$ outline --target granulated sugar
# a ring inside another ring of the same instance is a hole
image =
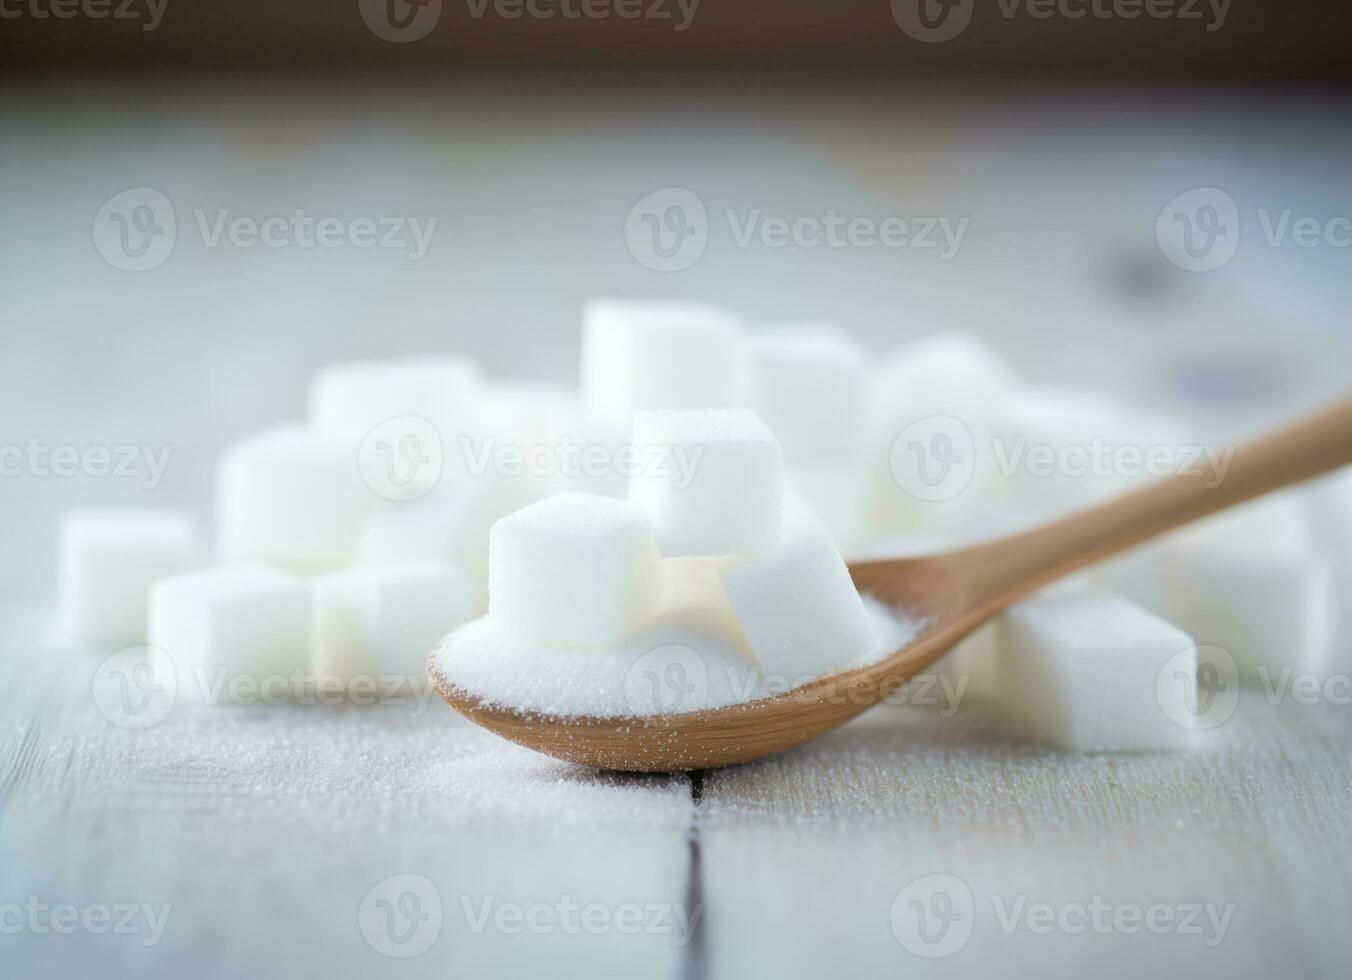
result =
[[[657,627],[640,632],[613,649],[601,651],[550,648],[514,638],[486,616],[462,627],[443,640],[435,655],[435,667],[447,683],[490,704],[555,717],[638,717],[661,713],[680,713],[724,707],[773,695],[816,679],[810,676],[787,678],[764,674],[740,652],[711,634],[673,627]],[[876,649],[842,667],[858,667],[879,661],[910,642],[925,623],[910,619],[873,598],[862,597],[881,640]]]

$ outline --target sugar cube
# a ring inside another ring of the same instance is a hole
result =
[[[732,410],[677,412],[643,412],[634,419],[633,441],[644,462],[630,481],[630,501],[652,519],[659,548],[664,556],[735,554],[757,552],[773,546],[779,530],[783,492],[783,452],[771,432],[751,412]]]
[[[1031,599],[1009,609],[1000,620],[997,694],[1003,707],[1034,735],[1063,749],[1085,752],[1133,751],[1184,748],[1193,742],[1193,729],[1185,724],[1196,702],[1196,646],[1189,634],[1122,597],[1105,593],[1071,593]]]
[[[310,422],[321,432],[361,438],[383,422],[404,417],[424,418],[434,425],[448,454],[457,436],[471,429],[480,373],[479,366],[469,359],[449,356],[425,356],[330,364],[316,373],[311,381],[308,394]]]
[[[320,575],[313,580],[311,632],[312,652],[311,666],[318,677],[336,676],[350,682],[354,678],[402,677],[415,684],[424,676],[426,658],[441,638],[471,617],[472,587],[466,574],[448,564],[413,563],[359,567]]]
[[[154,581],[149,588],[147,643],[164,654],[173,667],[179,696],[198,701],[285,699],[308,672],[310,612],[308,583],[294,575],[261,565],[225,565],[168,577]]]
[[[361,526],[379,497],[364,484],[358,466],[356,442],[344,436],[325,435],[294,424],[266,429],[229,447],[218,460],[216,479],[216,512],[219,553],[227,560],[265,562],[303,573],[315,573],[351,563]]]
[[[524,638],[545,644],[606,648],[636,629],[655,611],[661,597],[660,566],[649,519],[626,501],[595,495],[562,492],[498,520],[489,534],[489,616]]]
[[[884,531],[910,529],[941,521],[962,524],[992,484],[995,464],[990,431],[996,406],[1015,388],[1013,371],[981,340],[961,332],[934,334],[910,343],[885,359],[876,375],[869,446],[873,491],[869,517],[874,528]]]
[[[854,340],[834,325],[813,324],[761,329],[750,335],[752,406],[783,446],[785,457],[790,464],[823,465],[861,465],[866,444],[871,380],[867,354]]]
[[[654,409],[680,410],[742,407],[747,399],[746,350],[740,320],[715,307],[689,303],[600,300],[589,303],[584,312],[581,380],[583,403],[592,414],[618,424],[628,424],[635,412]]]
[[[828,530],[801,500],[788,498],[783,525],[773,547],[728,566],[721,574],[725,593],[767,682],[777,678],[783,687],[793,687],[802,680],[845,665],[876,650],[881,638],[868,614]]]
[[[74,644],[102,644],[113,648],[141,642],[145,639],[147,589],[154,579],[190,570],[202,561],[202,545],[197,524],[188,513],[169,510],[74,510],[62,515],[59,536],[59,620],[62,639]]]
[[[1295,495],[1284,493],[1240,506],[1132,552],[1094,571],[1094,579],[1102,586],[1116,589],[1188,631],[1199,644],[1220,647],[1233,657],[1243,678],[1277,678],[1284,668],[1319,672],[1329,666],[1336,620],[1336,576],[1330,561],[1314,549],[1306,516]]]
[[[859,543],[866,526],[869,484],[867,472],[860,466],[804,465],[786,467],[785,479],[789,487],[800,496],[823,521],[842,551],[848,552]]]

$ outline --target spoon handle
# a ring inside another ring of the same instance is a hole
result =
[[[1291,485],[1352,463],[1352,396],[1340,399],[1317,412],[1235,449],[1226,468],[1223,448],[1216,459],[1201,459],[1188,471],[1027,532],[955,552],[948,558],[972,585],[967,599],[972,605],[1000,608],[1043,584],[1179,526],[1279,488]]]

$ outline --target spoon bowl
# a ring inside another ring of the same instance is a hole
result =
[[[709,710],[638,717],[557,717],[491,704],[449,683],[429,657],[428,674],[435,691],[459,714],[502,737],[556,758],[596,768],[632,771],[666,771],[711,768],[747,762],[795,747],[839,726],[888,695],[1014,601],[1057,578],[1165,532],[1267,492],[1352,463],[1352,397],[1235,450],[1228,471],[1196,471],[1174,476],[1030,531],[932,557],[852,563],[849,570],[857,588],[925,625],[907,646],[872,664],[823,676],[780,695]]]

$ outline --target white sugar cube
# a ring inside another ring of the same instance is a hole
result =
[[[1011,533],[1029,524],[1040,523],[1121,493],[1139,483],[1172,475],[1185,461],[1181,453],[1184,437],[1179,428],[1163,419],[1132,413],[1096,391],[1042,387],[1018,390],[1002,399],[989,428],[998,489],[1011,518],[1000,531]]]
[[[480,372],[472,360],[448,356],[427,356],[331,364],[318,371],[311,380],[308,394],[310,421],[321,432],[362,438],[384,422],[405,417],[423,418],[432,423],[443,441],[443,449],[449,456],[458,435],[471,431]]]
[[[1338,609],[1335,632],[1339,645],[1335,652],[1345,665],[1352,656],[1352,466],[1312,482],[1302,494],[1310,527],[1320,529],[1314,541],[1315,547],[1331,567],[1336,580],[1337,605]]]
[[[1139,751],[1184,748],[1193,743],[1193,729],[1186,724],[1196,700],[1197,655],[1194,641],[1186,632],[1120,596],[1103,593],[1078,593],[1036,598],[1011,607],[1000,620],[997,694],[1002,705],[1035,736],[1067,750],[1087,752]]]
[[[62,515],[59,536],[59,620],[62,639],[73,644],[102,644],[113,648],[141,642],[145,639],[147,588],[154,579],[190,570],[202,561],[202,545],[196,521],[186,513],[167,510],[106,510],[75,510]]]
[[[355,559],[357,564],[368,565],[447,562],[451,557],[451,545],[456,509],[452,500],[439,494],[412,501],[391,504],[379,508],[364,522],[357,541]],[[483,545],[486,560],[486,529]]]
[[[489,571],[489,616],[524,638],[544,644],[606,648],[637,629],[656,609],[661,597],[660,566],[649,519],[625,501],[596,495],[560,493],[518,511],[493,524],[490,536]]]
[[[230,565],[211,568],[156,580],[149,588],[147,643],[165,655],[173,666],[179,697],[197,701],[265,701],[288,697],[308,672],[310,611],[308,583],[296,576],[261,565]]]
[[[723,588],[722,575],[732,565],[741,560],[738,556],[689,556],[661,559],[663,589],[661,606],[653,622],[661,630],[689,631],[717,638],[720,645],[740,651],[749,662],[753,659],[746,638]]]
[[[777,438],[790,464],[860,465],[865,451],[870,404],[870,376],[868,355],[854,340],[834,325],[817,324],[760,329],[750,336],[752,406]]]
[[[354,568],[319,576],[313,581],[311,633],[313,672],[319,677],[336,676],[350,682],[354,678],[402,677],[416,685],[424,675],[427,655],[445,635],[471,617],[472,587],[466,574],[448,564],[392,564]]]
[[[739,407],[745,404],[747,392],[745,339],[739,319],[717,308],[691,303],[600,300],[589,303],[584,312],[581,376],[583,402],[590,413],[616,424],[628,424],[635,412],[656,409],[682,410]]]
[[[750,411],[645,412],[634,418],[633,441],[644,462],[630,481],[630,501],[652,519],[659,548],[664,556],[737,554],[761,551],[774,545],[780,525],[784,487],[782,450],[772,434]]]
[[[271,563],[297,572],[312,573],[340,567],[352,561],[360,528],[379,497],[364,483],[358,465],[357,442],[343,436],[322,435],[301,426],[285,425],[268,429],[228,447],[218,460],[216,479],[216,516],[219,553],[226,560]]]
[[[991,489],[995,465],[990,433],[996,408],[1016,386],[1013,371],[983,341],[964,333],[950,331],[916,340],[887,357],[876,374],[869,448],[873,490],[871,524],[881,531],[911,529],[945,521],[957,524],[968,522],[971,511]]]
[[[786,483],[804,500],[826,525],[841,550],[849,553],[858,543],[866,528],[869,482],[867,472],[860,466],[797,465],[786,467]]]
[[[725,593],[768,684],[778,680],[780,687],[790,687],[833,668],[839,668],[875,650],[881,641],[828,530],[802,502],[790,497],[786,505],[784,523],[775,545],[764,552],[729,565],[721,574]]]
[[[1329,666],[1337,614],[1335,572],[1329,560],[1314,549],[1305,513],[1294,494],[1281,494],[1246,504],[1132,552],[1093,571],[1096,583],[1119,591],[1188,631],[1199,644],[1220,647],[1233,657],[1242,676],[1277,679],[1284,668],[1320,672]]]

